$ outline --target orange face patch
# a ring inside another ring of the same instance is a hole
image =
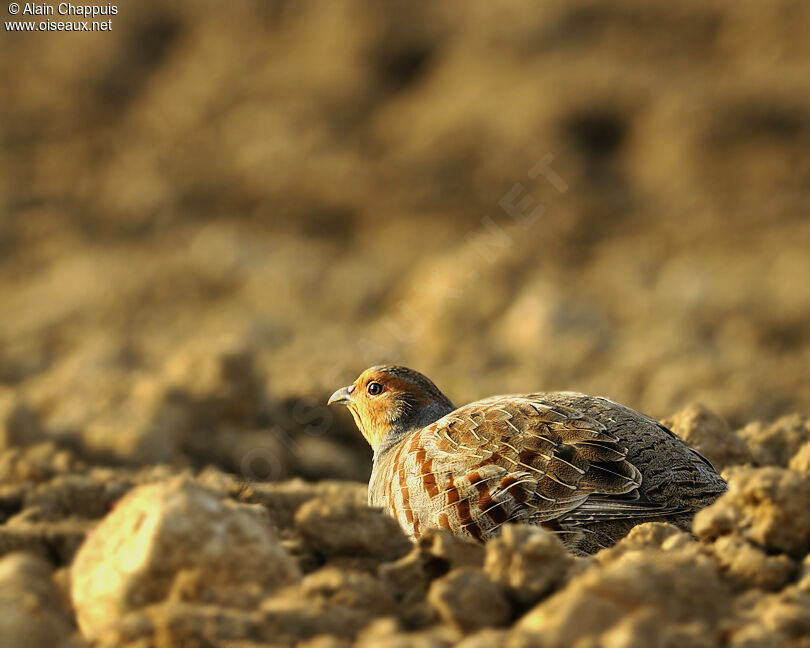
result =
[[[380,370],[365,370],[354,383],[354,389],[351,394],[352,403],[349,407],[361,432],[373,450],[377,448],[391,425],[390,411],[401,408],[406,397],[411,406],[421,407],[430,403],[431,399],[409,381]],[[369,386],[374,383],[381,385],[382,391],[377,394],[369,393]]]
[[[422,427],[455,409],[451,401],[444,396],[432,382],[420,373],[402,366],[390,365],[379,365],[366,370],[348,387],[336,391],[329,400],[329,404],[339,404],[347,406],[351,412],[359,429],[370,445],[376,451],[384,439],[398,437]]]

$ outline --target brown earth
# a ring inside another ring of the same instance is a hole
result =
[[[218,3],[144,1],[119,5],[111,33],[0,33],[0,555],[0,645],[84,645],[529,646],[810,646],[810,389],[810,6],[798,2],[649,4],[637,0],[488,3],[385,1]],[[408,364],[432,377],[457,403],[511,391],[567,389],[607,395],[660,418],[707,455],[730,480],[730,492],[695,520],[695,538],[664,525],[646,525],[594,559],[567,558],[552,536],[517,528],[484,549],[437,535],[412,548],[389,520],[363,506],[371,453],[347,416],[324,408],[325,397],[369,365],[385,361]]]

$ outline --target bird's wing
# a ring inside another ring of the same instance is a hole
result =
[[[561,522],[567,527],[576,527],[594,523],[641,518],[652,518],[671,515],[686,512],[688,508],[654,502],[646,499],[626,500],[618,496],[591,496],[581,505],[563,516]]]
[[[423,479],[429,478],[435,514],[433,523],[448,527],[448,515],[456,519],[456,524],[466,528],[473,537],[488,536],[495,528],[507,521],[542,522],[559,518],[582,506],[591,495],[618,496],[635,492],[641,484],[641,473],[626,459],[627,450],[602,424],[574,409],[545,401],[535,395],[494,397],[461,407],[420,431],[413,442],[425,452],[421,463],[429,465],[430,470],[419,475]]]

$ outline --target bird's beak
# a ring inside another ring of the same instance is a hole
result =
[[[353,402],[350,395],[349,386],[337,390],[332,394],[327,403],[327,405],[339,404],[342,405],[347,406]]]

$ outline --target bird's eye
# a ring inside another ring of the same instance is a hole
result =
[[[380,383],[376,382],[370,382],[367,388],[368,395],[375,396],[383,392],[383,387]]]

